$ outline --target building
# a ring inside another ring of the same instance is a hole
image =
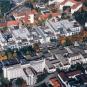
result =
[[[16,65],[11,66],[7,67],[4,67],[3,69],[4,77],[7,78],[8,78],[8,80],[14,79],[17,78],[23,78],[27,83],[27,85],[34,85],[36,82],[37,78],[36,74],[37,74],[35,70],[32,68],[31,68],[29,64],[27,65],[22,65],[18,64]]]
[[[27,78],[24,79],[27,81],[27,85],[34,85],[36,82],[37,78],[36,74],[37,74],[35,70],[33,68],[29,67],[28,68],[24,68],[23,71],[24,71]]]
[[[20,5],[26,1],[24,0],[12,0],[13,3],[17,5]]]
[[[13,15],[14,19],[23,23],[27,24],[34,23],[34,15],[37,14],[36,10],[32,10],[29,8],[24,6],[20,6],[12,12],[10,13]]]
[[[16,48],[21,48],[21,47],[30,45],[29,40],[31,39],[29,38],[30,34],[29,32],[25,27],[21,26],[22,27],[18,27],[18,29],[12,28],[10,28],[10,32],[11,32],[13,37],[16,44]]]
[[[19,68],[22,66],[18,65],[16,65],[12,66],[3,68],[4,77],[9,79],[10,80],[11,79],[20,77],[24,75],[24,73],[22,69],[23,68]]]
[[[82,4],[81,3],[74,0],[64,0],[64,1],[60,3],[60,8],[62,11],[63,6],[70,6],[71,8],[71,13],[73,13],[78,10],[78,9],[82,7]]]
[[[46,69],[48,73],[52,73],[56,71],[56,67],[48,60],[46,60],[46,64],[45,69]]]
[[[53,33],[53,29],[47,26],[43,25],[44,26],[39,26],[37,32],[42,36],[43,40],[44,41],[40,43],[47,43],[51,41],[49,40],[53,38],[57,38],[57,36]]]
[[[66,87],[74,87],[78,86],[81,87],[82,82],[83,83],[83,87],[86,86],[87,86],[86,83],[87,83],[86,78],[87,78],[87,74],[84,75],[80,70],[78,70],[74,71],[62,72],[59,73],[58,76],[62,82],[65,86]]]
[[[3,47],[7,45],[7,43],[3,37],[0,31],[0,50],[1,50],[5,49]]]
[[[60,68],[61,69],[68,69],[72,66],[70,65],[74,65],[78,63],[82,64],[80,63],[86,64],[87,62],[87,49],[84,49],[87,47],[85,46],[84,45],[82,49],[81,47],[83,46],[78,45],[80,46],[69,46],[65,47],[53,48],[48,51],[52,54],[49,56],[45,56],[46,58],[46,69],[49,71],[48,69],[52,70],[54,72],[52,69]]]
[[[57,3],[61,3],[65,0],[49,0],[48,5],[51,5]]]
[[[41,60],[31,61],[30,64],[33,69],[38,73],[42,73],[44,71],[45,67],[45,59],[43,59]]]
[[[55,17],[51,19],[46,21],[46,25],[49,27],[51,27],[51,30],[52,28],[55,34],[56,35],[65,36],[69,36],[79,33],[81,31],[81,27],[74,19],[72,20],[64,19],[66,20],[59,20],[59,18],[57,17]]]
[[[31,45],[35,43],[41,42],[42,44],[43,42],[43,37],[42,36],[38,31],[37,27],[34,28],[29,31],[30,33],[30,37],[29,35],[30,40],[29,41]]]
[[[73,13],[78,10],[78,9],[82,7],[82,6],[81,2],[79,2],[75,0],[49,0],[48,5],[57,4],[60,10],[62,11],[63,6],[70,6],[71,8],[71,13]]]
[[[2,23],[0,23],[0,28],[13,26],[18,26],[19,24],[19,22],[14,20],[12,21],[6,21]]]
[[[85,26],[87,29],[87,23],[86,21]]]

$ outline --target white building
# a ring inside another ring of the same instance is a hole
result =
[[[9,78],[7,79],[9,80],[22,77],[27,83],[27,85],[34,85],[36,83],[37,77],[35,72],[34,69],[30,68],[29,64],[27,67],[25,66],[22,67],[22,66],[18,64],[19,65],[14,65],[9,67],[5,67],[3,68],[4,76],[5,78]]]
[[[27,78],[23,78],[26,80],[28,86],[29,85],[34,85],[36,82],[37,78],[36,73],[34,69],[30,67],[26,68],[23,69],[23,70]]]
[[[36,27],[30,30],[30,37],[29,35],[30,40],[29,41],[31,45],[35,43],[39,42],[43,43],[43,37],[42,36],[38,31],[37,27]]]
[[[19,27],[19,29],[13,29],[11,30],[12,34],[13,37],[16,43],[17,48],[21,48],[21,47],[30,45],[30,41],[29,43],[30,37],[29,39],[30,34],[28,30],[24,27],[20,26],[22,27]]]
[[[31,61],[30,63],[31,67],[36,71],[38,72],[36,73],[43,72],[45,68],[45,59],[41,59],[43,60]]]
[[[53,29],[51,28],[49,27],[51,26],[47,26],[43,25],[45,26],[39,26],[37,30],[38,33],[42,36],[43,40],[44,41],[40,43],[47,43],[51,41],[49,40],[53,38],[57,38],[57,36],[55,34]]]
[[[63,6],[70,6],[71,8],[71,13],[73,13],[78,10],[78,9],[82,7],[82,3],[78,2],[74,0],[49,0],[48,5],[55,4],[57,4],[58,5],[60,10],[62,11],[63,10]]]
[[[22,65],[20,64],[15,65],[6,67],[3,67],[3,71],[4,77],[9,79],[9,80],[22,77],[25,81],[26,79],[27,85],[34,85],[36,83],[37,79],[37,74],[43,72],[45,67],[45,59],[41,59],[43,60],[35,60],[30,62],[30,63]]]
[[[48,5],[55,4],[56,3],[60,3],[64,1],[65,0],[49,0]]]
[[[87,29],[87,23],[86,21],[85,26]]]
[[[64,1],[60,3],[60,10],[62,10],[63,6],[70,6],[71,8],[71,13],[73,13],[78,10],[78,9],[82,7],[82,4],[81,3],[74,0],[62,0]]]
[[[79,24],[74,20],[70,21],[66,19],[67,20],[59,20],[55,17],[51,19],[46,21],[46,25],[52,28],[56,36],[57,35],[61,35],[62,37],[62,35],[66,36],[70,36],[78,33],[81,31],[81,28]]]
[[[16,5],[20,5],[24,2],[26,1],[24,0],[12,0]]]
[[[45,69],[46,69],[48,73],[52,73],[56,71],[56,67],[52,64],[51,63],[49,60],[46,60],[46,64]]]
[[[21,65],[17,64],[19,65],[16,65],[8,67],[4,67],[3,69],[4,77],[7,78],[8,78],[8,80],[15,78],[22,77],[24,75],[23,68],[22,70]]]
[[[7,43],[5,39],[4,39],[0,31],[0,50],[3,50],[5,48],[3,47],[7,45]]]
[[[18,20],[16,21],[21,22],[25,24],[29,24],[34,23],[34,15],[38,13],[34,10],[31,10],[31,9],[25,6],[20,5],[19,7],[12,12],[12,14],[15,20]]]

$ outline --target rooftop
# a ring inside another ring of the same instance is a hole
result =
[[[80,32],[81,27],[80,26],[74,19],[71,21],[67,19],[63,20],[59,20],[59,18],[58,17],[54,17],[52,18],[49,20],[48,20],[46,25],[52,27],[53,31],[57,33],[57,34],[69,36],[77,32]]]
[[[49,81],[52,86],[53,87],[61,87],[61,85],[60,80],[59,82],[57,78],[51,78]]]

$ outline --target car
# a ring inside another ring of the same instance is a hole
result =
[[[39,4],[36,4],[36,8],[40,8],[38,9],[42,8],[45,8],[45,5],[40,3],[41,4],[37,3]]]

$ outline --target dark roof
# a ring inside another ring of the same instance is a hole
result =
[[[87,74],[82,74],[77,76],[76,77],[76,78],[81,80],[82,81],[87,83]]]
[[[65,72],[63,71],[59,73],[60,77],[65,81],[68,81],[69,80],[69,76],[80,75],[81,73],[81,71],[79,70],[74,70],[76,71],[71,71]]]
[[[65,81],[68,81],[68,77],[67,76],[64,72],[60,72],[59,74],[61,78]]]

